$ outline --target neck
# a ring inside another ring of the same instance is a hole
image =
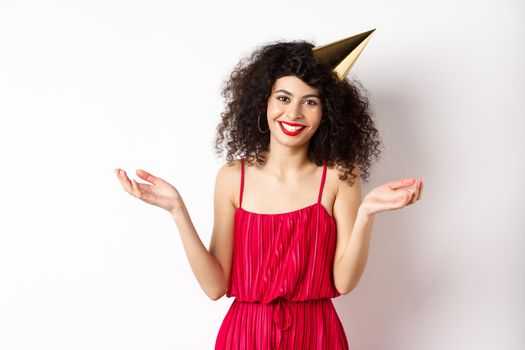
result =
[[[308,143],[299,147],[291,147],[274,142],[271,139],[268,152],[266,154],[266,162],[264,167],[269,171],[279,176],[290,174],[296,174],[302,172],[306,167],[311,166],[311,162],[308,157]]]

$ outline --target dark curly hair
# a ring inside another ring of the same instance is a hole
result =
[[[221,155],[225,148],[227,152],[226,159],[229,162],[238,157],[245,158],[248,163],[254,161],[258,164],[263,164],[266,160],[265,153],[269,148],[270,134],[259,132],[258,116],[262,116],[260,128],[268,128],[266,113],[268,100],[275,80],[285,76],[296,76],[308,85],[317,89],[321,97],[322,119],[318,129],[310,140],[308,148],[308,158],[318,166],[326,160],[329,166],[337,164],[342,171],[339,175],[339,179],[345,181],[351,176],[349,183],[353,186],[353,181],[357,176],[351,172],[357,162],[361,171],[361,179],[367,183],[372,157],[379,158],[381,144],[369,108],[368,93],[359,82],[352,84],[346,78],[340,82],[333,70],[318,62],[314,56],[312,49],[314,45],[305,40],[286,42],[280,41],[257,47],[251,55],[240,60],[223,86],[222,95],[225,99],[226,107],[222,113],[215,140],[215,152]],[[360,93],[360,87],[366,94]]]

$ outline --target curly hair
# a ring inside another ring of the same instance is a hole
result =
[[[279,41],[260,46],[249,56],[241,58],[222,87],[222,95],[225,99],[226,108],[221,114],[221,120],[217,128],[217,134],[214,142],[215,152],[220,155],[226,150],[226,158],[228,162],[238,157],[245,158],[248,163],[255,161],[258,165],[265,163],[271,135],[259,132],[258,117],[262,115],[260,127],[266,129],[268,124],[266,116],[267,104],[273,85],[277,79],[286,76],[296,76],[308,85],[317,89],[321,97],[322,116],[321,123],[309,142],[308,149],[308,158],[318,166],[326,161],[329,166],[337,165],[343,171],[339,173],[339,180],[348,181],[352,185],[356,176],[352,171],[358,162],[363,181],[367,182],[372,157],[379,158],[381,143],[370,112],[367,92],[358,81],[354,85],[346,79],[340,81],[332,69],[322,64],[314,57],[312,49],[314,45],[305,40],[286,42]]]

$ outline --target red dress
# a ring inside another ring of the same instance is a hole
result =
[[[333,264],[336,240],[336,225],[334,219],[320,203],[326,175],[326,161],[324,165],[317,203],[289,212],[274,214],[265,214],[249,212],[242,208],[242,199],[244,184],[244,161],[241,160],[240,204],[235,213],[233,261],[227,297],[235,297],[220,327],[215,345],[215,350],[259,350],[274,349],[329,350],[349,349],[345,332],[331,299],[340,295],[333,283]]]

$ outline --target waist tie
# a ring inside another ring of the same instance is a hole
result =
[[[275,301],[277,305],[276,306],[273,312],[273,320],[275,325],[277,329],[275,349],[279,349],[282,338],[282,332],[290,327],[292,320],[291,312],[290,311],[290,307],[287,299],[282,297],[278,297]]]

